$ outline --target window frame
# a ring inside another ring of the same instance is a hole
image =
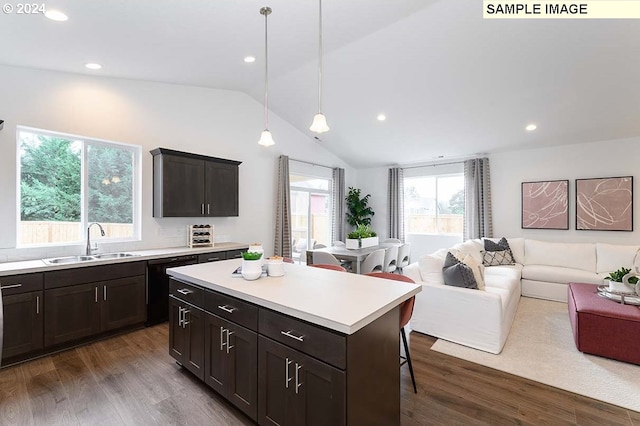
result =
[[[318,176],[317,174],[308,174],[304,172],[294,171],[289,171],[290,186],[290,197],[293,191],[295,191],[307,193],[307,212],[306,212],[308,220],[307,225],[307,247],[312,239],[311,234],[311,196],[315,194],[322,195],[326,195],[328,200],[328,218],[333,218],[333,177]],[[291,183],[291,175],[306,177],[305,178],[324,180],[328,181],[328,189],[326,190],[322,189],[297,186],[293,183]],[[331,241],[331,228],[329,225],[329,230],[328,241]]]
[[[141,241],[142,227],[142,161],[141,156],[142,146],[96,138],[42,129],[21,125],[16,125],[16,218],[15,222],[16,228],[16,248],[31,248],[69,246],[81,246],[86,244],[86,230],[89,224],[87,215],[88,209],[88,189],[87,151],[87,145],[114,147],[130,151],[133,155],[132,180],[132,189],[133,203],[132,208],[133,230],[131,237],[111,237],[107,235],[98,239],[102,243],[112,243]],[[21,244],[21,211],[22,207],[21,186],[21,172],[22,168],[20,142],[20,132],[27,132],[50,137],[62,138],[81,142],[81,162],[80,179],[81,183],[80,194],[81,198],[80,231],[81,239],[76,241],[44,243],[40,244]]]

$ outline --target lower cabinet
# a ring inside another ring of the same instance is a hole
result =
[[[202,380],[204,380],[204,361],[205,353],[204,346],[205,342],[204,331],[204,322],[205,316],[204,311],[194,306],[176,298],[174,295],[170,295],[169,300],[170,309],[169,316],[169,337],[170,355],[175,359],[184,367]]]
[[[259,340],[259,423],[275,425],[346,425],[346,373],[289,347],[260,335]]]
[[[99,282],[49,289],[45,290],[44,295],[46,309],[45,314],[44,341],[45,346],[52,346],[88,337],[104,332],[143,322],[145,318],[145,276],[140,276],[116,279],[106,282]]]
[[[228,321],[214,314],[205,313],[205,382],[212,388],[225,397],[237,407],[255,421],[257,417],[257,381],[255,371],[257,363],[257,333],[248,329]]]
[[[40,291],[4,296],[2,301],[3,307],[4,334],[3,339],[2,355],[3,359],[9,358],[41,349],[43,346],[43,322],[42,318],[43,298],[43,292]]]

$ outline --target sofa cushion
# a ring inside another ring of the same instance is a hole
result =
[[[435,253],[430,255],[426,255],[419,258],[418,264],[422,281],[434,284],[444,285],[443,272],[444,258]]]
[[[597,274],[580,269],[566,268],[554,266],[540,265],[525,265],[522,270],[522,278],[530,280],[554,283],[567,284],[570,282],[580,282],[596,284],[602,284],[602,278]]]
[[[483,257],[482,261],[483,265],[491,267],[491,266],[510,265],[514,264],[514,260],[510,251],[506,250],[500,251],[483,251],[482,253]]]
[[[537,265],[556,266],[577,269],[596,273],[596,253],[595,244],[583,243],[556,243],[525,239],[525,265]],[[562,282],[553,280],[551,282]]]
[[[505,265],[486,267],[484,271],[485,282],[491,277],[496,276],[502,276],[517,280],[521,280],[521,274],[523,266],[517,263],[512,265]]]
[[[445,285],[473,289],[477,289],[478,287],[473,272],[472,268],[462,262],[452,254],[448,253],[443,264],[442,273]]]
[[[461,262],[463,263],[471,268],[476,282],[477,287],[480,291],[485,289],[484,270],[484,264],[478,263],[472,255],[468,253]]]
[[[484,248],[482,241],[479,239],[473,239],[457,244],[450,248],[457,251],[456,256],[462,259],[467,255],[471,255],[478,263],[482,263],[482,257],[481,252]]]
[[[615,271],[621,267],[625,267],[633,270],[635,257],[640,247],[635,245],[616,245],[597,243],[596,248],[597,263],[596,270],[597,273],[610,272]]]
[[[525,239],[523,238],[507,238],[507,241],[511,250],[515,263],[518,263],[522,265],[525,263],[525,249],[524,245]],[[483,238],[483,242],[486,239],[496,243],[500,240],[496,238]]]

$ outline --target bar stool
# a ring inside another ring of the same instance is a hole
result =
[[[339,265],[329,264],[314,264],[316,263],[308,265],[308,266],[313,267],[324,269],[339,271],[343,272],[347,272],[345,268]]]
[[[406,363],[408,364],[414,390],[414,393],[417,393],[416,383],[413,371],[409,348],[407,342],[406,336],[404,328],[408,323],[411,318],[415,301],[415,295],[400,305],[400,332],[402,339],[406,356],[406,358],[401,356],[401,360],[400,367]],[[412,279],[406,276],[384,272],[379,272],[377,273],[371,273],[365,274],[368,276],[411,283],[415,283]]]

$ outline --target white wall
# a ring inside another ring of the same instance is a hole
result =
[[[600,242],[620,244],[638,244],[640,240],[640,152],[640,138],[590,143],[557,147],[523,150],[490,155],[494,236],[498,237],[503,236],[521,237],[552,241],[581,242]],[[613,176],[634,176],[634,232],[610,231],[595,231],[575,230],[575,179]],[[569,230],[521,230],[521,182],[569,179]]]
[[[626,140],[610,141],[513,151],[490,155],[493,218],[494,236],[521,237],[551,241],[576,242],[602,242],[616,244],[640,244],[640,137]],[[635,195],[634,200],[634,232],[608,231],[575,231],[575,178],[634,176]],[[570,230],[521,230],[521,182],[559,179],[569,179]],[[363,194],[372,193],[371,203],[376,213],[372,221],[373,227],[383,238],[387,236],[387,185],[388,167],[357,170],[357,183]],[[422,236],[411,236],[406,240],[412,243],[412,261],[416,260],[421,254],[430,253],[442,247],[448,247],[460,241],[458,237]]]
[[[285,154],[294,158],[334,167],[344,167],[347,185],[355,180],[355,171],[312,139],[297,130],[274,114],[270,112],[270,128],[277,144],[269,149],[256,144],[262,128],[263,112],[262,105],[240,92],[80,75],[12,67],[0,66],[0,119],[5,120],[4,130],[0,131],[0,262],[81,253],[83,245],[41,249],[16,249],[16,126],[21,125],[142,146],[142,242],[103,245],[100,250],[129,250],[186,245],[186,224],[214,223],[217,240],[244,242],[262,241],[267,254],[272,254],[278,155]],[[149,150],[161,147],[242,161],[240,170],[239,218],[152,218],[152,157]]]

